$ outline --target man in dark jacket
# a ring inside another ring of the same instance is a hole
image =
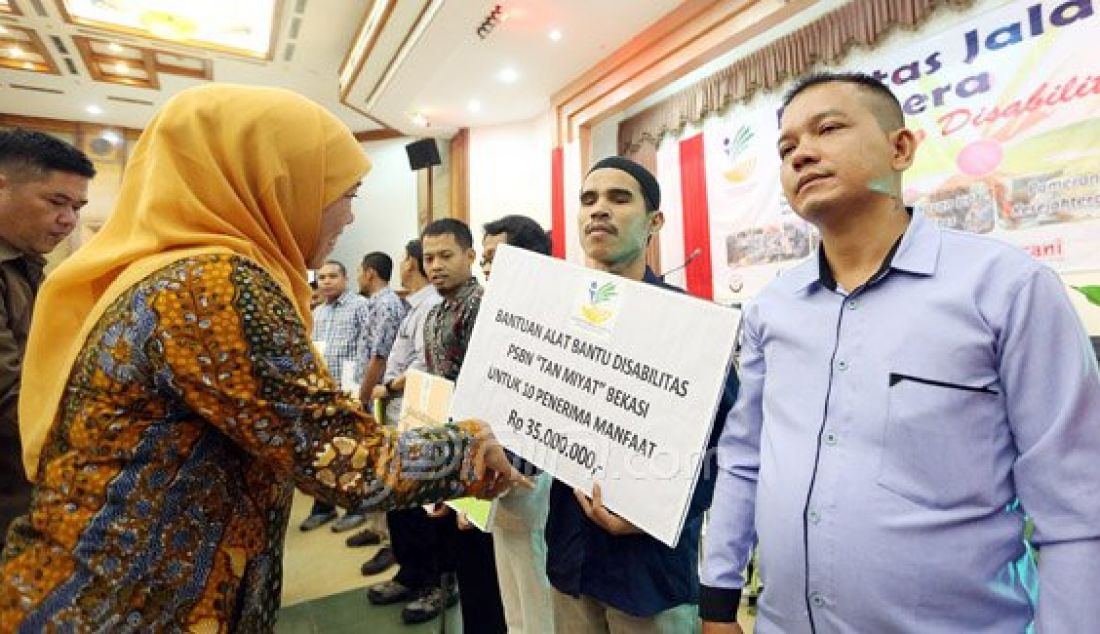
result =
[[[31,486],[26,477],[22,461],[17,408],[20,391],[20,373],[36,293],[43,277],[44,256],[68,236],[77,225],[79,210],[86,204],[89,180],[96,174],[93,165],[80,150],[51,136],[37,132],[14,130],[0,132],[0,548],[5,543],[8,526],[14,518],[25,513],[29,505]]]
[[[603,507],[598,494],[591,499],[556,480],[552,486],[546,534],[548,549],[547,573],[554,590],[554,623],[556,632],[572,634],[672,634],[695,631],[698,626],[698,554],[703,515],[712,500],[715,468],[712,452],[708,450],[679,541],[673,549],[646,534],[626,520]],[[581,191],[578,221],[581,242],[588,266],[678,292],[680,290],[663,283],[646,264],[646,246],[663,225],[658,182],[646,168],[622,157],[608,157],[598,162],[587,174]],[[736,373],[730,369],[707,448],[713,448],[738,390]]]

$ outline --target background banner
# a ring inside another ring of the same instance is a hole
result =
[[[837,70],[867,71],[887,83],[902,102],[908,125],[921,139],[916,162],[904,177],[904,201],[944,226],[989,235],[1019,246],[1060,272],[1100,270],[1100,56],[1094,52],[1100,24],[1091,0],[1040,2],[1030,0],[1005,3],[996,9],[943,16],[916,33],[899,33],[874,51],[854,51]],[[812,252],[817,242],[816,232],[794,214],[781,193],[776,145],[782,92],[778,91],[761,96],[703,124],[711,224],[711,249],[715,300],[740,301],[755,294],[777,273]]]

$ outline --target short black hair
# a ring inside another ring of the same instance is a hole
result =
[[[22,172],[28,176],[33,172],[41,174],[50,171],[74,173],[92,179],[96,173],[95,167],[83,152],[70,144],[50,135],[40,132],[21,129],[0,131],[0,170],[7,172]]]
[[[872,110],[882,129],[889,132],[904,127],[904,114],[899,100],[886,85],[871,75],[857,72],[823,72],[812,74],[799,79],[793,87],[785,94],[782,104],[784,110],[800,93],[814,86],[830,83],[845,83],[854,85],[876,98],[876,103]]]
[[[383,252],[373,252],[365,255],[361,263],[363,270],[374,270],[378,275],[382,279],[386,282],[390,282],[393,266],[392,258]]]
[[[425,227],[421,234],[421,240],[425,237],[432,236],[452,235],[460,247],[464,249],[469,249],[473,248],[473,238],[469,227],[466,223],[456,219],[450,218],[444,218],[432,222]]]
[[[343,277],[347,277],[347,271],[345,266],[342,262],[335,260],[326,260],[323,265],[332,265],[337,267]]]
[[[423,250],[419,239],[413,239],[406,243],[405,248],[406,256],[416,261],[418,270],[423,277],[427,277],[426,271],[423,265]]]
[[[482,227],[486,236],[507,235],[507,244],[513,246],[549,256],[550,250],[550,242],[547,234],[538,223],[528,217],[520,215],[507,215],[499,219],[488,223]]]

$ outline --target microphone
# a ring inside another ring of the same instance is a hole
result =
[[[682,264],[666,271],[659,276],[660,281],[665,281],[666,276],[670,274],[686,268],[689,265],[696,259],[701,256],[703,252],[700,247],[696,247],[692,252],[685,260]]]

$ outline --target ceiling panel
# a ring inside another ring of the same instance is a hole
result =
[[[264,58],[271,57],[274,29],[282,0],[174,0],[61,0],[60,7],[64,16],[74,23],[225,52]]]

